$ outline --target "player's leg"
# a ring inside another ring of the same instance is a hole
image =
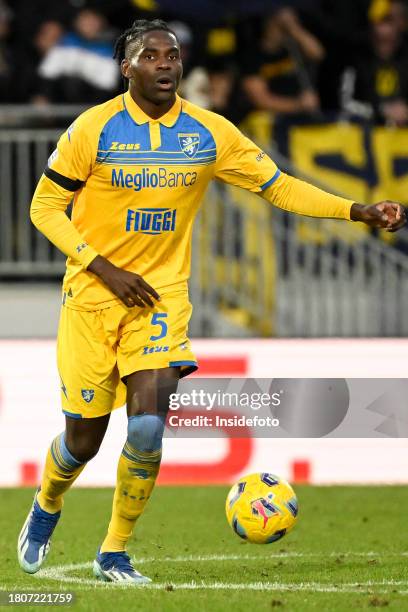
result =
[[[104,340],[103,331],[97,313],[85,313],[62,307],[58,339],[58,365],[62,381],[61,390],[62,407],[66,418],[66,429],[53,440],[48,451],[40,488],[35,496],[33,504],[19,537],[17,546],[19,563],[24,571],[34,573],[39,569],[49,551],[51,536],[60,517],[64,494],[78,477],[87,463],[97,452],[107,429],[116,389],[118,377],[115,353]]]
[[[41,508],[50,514],[61,510],[63,502],[62,496],[70,487],[85,467],[86,463],[92,459],[97,453],[104,437],[109,422],[110,414],[95,418],[76,419],[66,416],[66,430],[53,440],[47,454],[40,490],[37,496],[37,500]]]
[[[150,580],[135,572],[125,551],[127,542],[131,535],[135,523],[143,511],[153,489],[160,468],[162,438],[165,418],[169,404],[169,395],[177,390],[178,379],[198,368],[187,337],[187,329],[192,309],[186,288],[162,296],[161,302],[151,309],[132,309],[122,325],[117,354],[117,362],[120,375],[127,385],[128,436],[118,463],[117,481],[109,530],[94,565],[94,573],[103,580],[118,581],[145,582]]]
[[[49,551],[51,537],[60,517],[63,503],[63,495],[72,485],[84,468],[87,462],[95,456],[99,449],[107,428],[110,414],[94,419],[74,419],[66,416],[66,429],[53,440],[47,454],[40,488],[35,496],[33,504],[18,538],[18,557],[21,568],[28,573],[34,573],[39,570]]]
[[[119,460],[117,476],[117,485],[114,498],[112,518],[107,535],[101,547],[101,551],[118,551],[125,550],[135,523],[143,511],[154,487],[160,466],[164,425],[169,403],[169,396],[176,391],[179,378],[179,368],[168,368],[164,369],[137,372],[127,377],[127,403],[128,423],[127,438]]]
[[[170,394],[176,392],[180,373],[180,367],[171,367],[162,369],[136,372],[126,377],[127,393],[128,435],[118,463],[117,480],[113,503],[112,514],[107,536],[103,542],[94,565],[95,575],[104,580],[116,580],[118,572],[126,581],[143,583],[151,581],[134,570],[125,551],[127,543],[132,534],[135,523],[143,512],[154,487],[160,467],[163,431],[169,403]]]

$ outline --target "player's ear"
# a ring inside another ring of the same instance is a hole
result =
[[[122,60],[121,65],[121,72],[124,77],[128,79],[131,77],[130,70],[130,63],[128,59],[126,58]]]

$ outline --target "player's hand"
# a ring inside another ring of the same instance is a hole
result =
[[[370,205],[353,204],[351,210],[351,220],[363,222],[372,227],[385,229],[390,232],[395,232],[404,226],[407,220],[404,207],[399,203],[391,201],[383,201],[376,204]]]
[[[90,264],[87,269],[98,276],[121,301],[128,307],[132,307],[136,306],[143,307],[147,306],[154,307],[153,298],[160,301],[160,296],[140,275],[118,268],[102,256],[97,256]]]

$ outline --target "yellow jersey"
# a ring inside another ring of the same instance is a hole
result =
[[[61,137],[35,192],[31,207],[31,217],[35,225],[59,248],[68,256],[66,273],[63,284],[67,305],[77,309],[94,310],[107,307],[120,300],[87,267],[98,254],[108,259],[116,266],[139,274],[160,294],[179,286],[185,286],[189,277],[193,223],[209,182],[216,179],[256,192],[280,207],[302,214],[350,219],[351,202],[326,193],[282,173],[271,159],[224,117],[199,107],[177,96],[174,106],[156,121],[146,115],[127,92],[81,114]],[[73,197],[73,206],[71,222],[64,212]]]

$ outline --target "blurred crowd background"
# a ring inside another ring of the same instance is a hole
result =
[[[60,135],[80,112],[123,91],[124,85],[113,53],[116,38],[137,19],[165,18],[181,43],[184,72],[179,94],[193,102],[226,116],[269,153],[282,170],[358,202],[370,203],[388,199],[408,203],[408,0],[35,0],[0,0],[0,293],[0,337],[55,334],[59,282],[65,268],[64,257],[30,224],[29,207],[34,188]],[[305,218],[262,204],[256,195],[214,182],[208,191],[194,235],[190,291],[195,308],[190,331],[195,336],[408,336],[408,321],[403,315],[408,299],[408,228],[394,234],[370,229],[361,224]],[[23,324],[28,309],[32,318]],[[17,313],[11,325],[10,313]]]
[[[181,94],[194,102],[217,111],[238,123],[252,110],[265,110],[280,114],[318,117],[321,113],[362,117],[382,124],[402,126],[408,123],[408,9],[406,0],[306,0],[300,1],[254,0],[250,2],[199,0],[190,3],[184,0],[66,0],[58,2],[54,0],[0,0],[0,104],[94,104],[105,100],[121,91],[122,84],[112,56],[115,38],[137,18],[162,17],[170,22],[182,45],[185,70]]]

